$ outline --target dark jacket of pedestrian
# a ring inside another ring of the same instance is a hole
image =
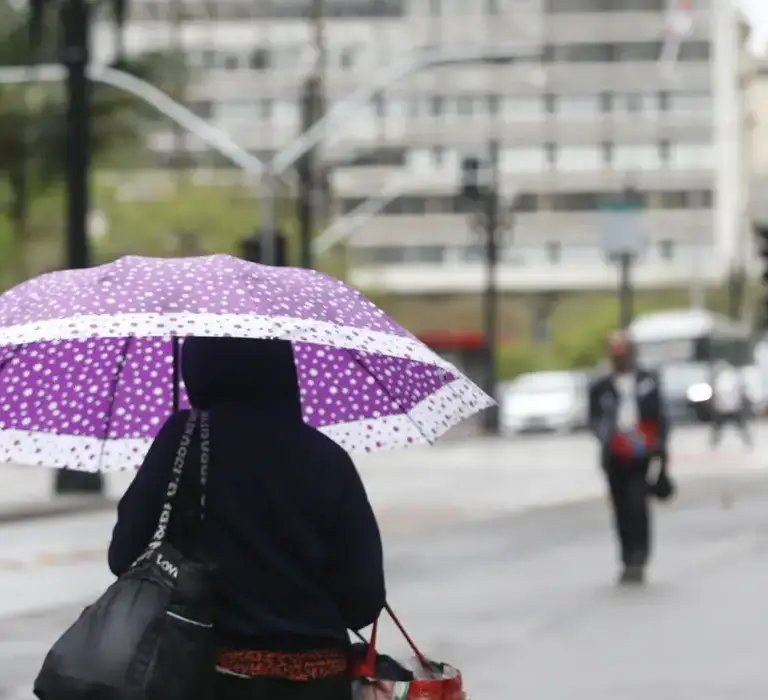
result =
[[[347,628],[359,629],[373,622],[386,602],[380,532],[359,475],[345,450],[303,421],[294,356],[290,343],[280,341],[192,338],[183,343],[182,374],[193,407],[210,411],[211,453],[205,520],[200,545],[218,567],[219,604],[216,619],[220,645],[226,648],[294,652],[349,647]],[[170,416],[154,441],[142,467],[120,502],[109,554],[109,566],[115,575],[123,574],[148,545],[157,523],[175,455],[189,414],[185,410]]]
[[[619,416],[622,398],[617,388],[614,374],[606,374],[594,380],[589,389],[589,422],[591,431],[599,439],[601,451],[601,463],[604,468],[608,468],[613,460],[610,451],[610,438],[620,429]],[[658,373],[641,369],[632,371],[634,387],[633,398],[636,404],[636,414],[638,421],[653,423],[658,427],[658,443],[653,456],[665,457],[670,429],[664,405]]]

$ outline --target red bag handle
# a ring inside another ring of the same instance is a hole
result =
[[[426,669],[430,669],[430,664],[427,658],[418,648],[388,603],[386,603],[384,608],[414,653],[420,664]],[[365,665],[367,671],[369,671],[371,676],[374,675],[376,655],[376,645],[379,621],[378,617],[373,625],[367,651]]]

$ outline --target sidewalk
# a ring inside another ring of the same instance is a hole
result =
[[[433,447],[374,454],[356,460],[371,501],[384,527],[391,529],[415,530],[458,521],[485,519],[529,509],[596,498],[604,494],[604,484],[596,459],[596,447],[588,435],[557,438],[509,439],[476,438],[440,443]],[[87,510],[110,510],[132,479],[132,473],[107,474],[107,498],[80,497],[58,498],[52,496],[54,472],[39,468],[0,466],[0,522]],[[761,444],[768,441],[768,429],[757,433],[757,446],[753,453],[745,454],[736,441],[726,441],[720,451],[713,453],[708,449],[703,430],[692,429],[678,433],[672,444],[672,469],[678,481],[723,475],[753,474],[764,469]]]

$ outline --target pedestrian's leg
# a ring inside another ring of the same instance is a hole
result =
[[[753,442],[749,424],[749,417],[746,410],[740,410],[736,417],[736,423],[742,437],[745,446],[750,449],[753,447]]]
[[[649,559],[651,546],[651,528],[649,508],[649,491],[647,483],[647,477],[649,469],[649,464],[646,460],[632,466],[628,476],[628,505],[631,539],[631,564],[640,567],[645,567]]]
[[[714,412],[712,416],[710,436],[710,444],[713,449],[719,446],[721,440],[723,424],[723,416],[718,412]]]
[[[626,567],[628,563],[628,559],[630,552],[631,536],[629,528],[629,521],[627,515],[627,485],[625,467],[621,464],[612,466],[607,470],[607,474],[614,519],[614,525],[618,540],[622,564]]]

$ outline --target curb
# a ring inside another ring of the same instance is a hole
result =
[[[102,496],[62,496],[49,501],[24,504],[0,509],[0,524],[10,524],[65,516],[76,513],[83,514],[110,511],[116,507],[116,501]]]

